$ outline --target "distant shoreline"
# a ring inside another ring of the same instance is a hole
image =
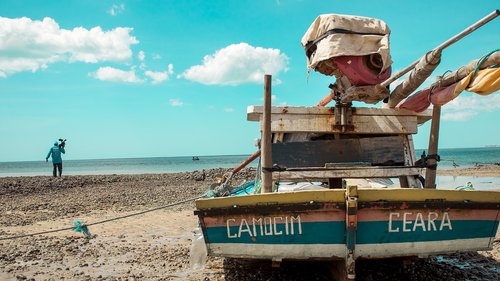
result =
[[[232,154],[224,155],[226,154],[216,155],[201,155],[195,154],[187,156],[155,156],[133,157],[125,157],[103,158],[91,158],[73,159],[69,159],[65,158],[64,161],[97,161],[120,160],[129,160],[148,159],[171,158],[179,158],[192,159],[192,157],[200,157],[200,161],[203,158],[226,157],[247,157],[251,155],[251,153],[245,153],[241,154]],[[500,145],[486,145],[479,147],[465,147],[443,148],[439,148],[439,150],[454,150],[473,149],[471,150],[480,149],[484,149],[499,148],[500,150]],[[0,161],[0,163],[11,163],[34,162],[44,162],[43,156],[42,158],[33,160],[18,160],[4,161]],[[429,148],[415,148],[416,151],[427,151]]]
[[[456,168],[438,169],[436,174],[443,176],[466,176],[489,177],[500,177],[500,165],[496,164],[481,164],[474,167]]]
[[[496,164],[479,164],[478,166],[470,167],[445,168],[439,169],[438,166],[437,175],[440,176],[457,176],[490,177],[500,177],[500,165]],[[125,172],[121,173],[114,171],[106,171],[102,173],[68,173],[67,176],[113,176],[122,175],[126,176],[143,175],[160,175],[165,174],[188,173],[195,173],[203,170],[207,171],[216,170],[227,170],[232,168],[222,167],[216,167],[218,168],[202,169],[188,171],[156,172],[141,172],[137,173],[131,172]],[[31,175],[27,174],[20,174],[0,175],[0,178],[27,177],[40,177],[51,176],[51,171],[47,170],[46,174],[35,174]]]
[[[152,159],[156,159],[165,158],[178,159],[182,158],[192,160],[193,157],[197,157],[201,159],[204,158],[227,157],[247,157],[252,154],[240,154],[218,155],[197,155],[193,154],[192,156],[156,156],[134,157],[126,157],[104,158],[93,158],[71,159],[63,159],[63,161],[98,161],[121,160],[129,160]],[[4,161],[0,161],[0,163],[11,163],[34,162],[44,162],[43,157],[37,160],[22,160]]]

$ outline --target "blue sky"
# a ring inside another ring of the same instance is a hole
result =
[[[66,159],[80,159],[238,154],[249,154],[255,150],[254,139],[260,136],[258,124],[246,121],[246,106],[262,104],[262,73],[273,73],[273,105],[312,106],[328,93],[327,85],[335,79],[314,73],[307,77],[306,60],[300,40],[317,15],[331,13],[367,16],[384,20],[392,31],[390,39],[394,72],[401,69],[444,41],[499,7],[498,1],[404,1],[297,1],[293,0],[211,1],[39,1],[1,0],[0,5],[0,147],[0,161],[42,160],[54,140],[62,137],[68,139]],[[472,147],[500,144],[500,101],[497,93],[484,97],[464,92],[454,103],[443,107],[440,143],[441,148]],[[441,64],[433,75],[439,75],[448,70],[454,70],[500,46],[500,20],[498,18],[443,52]],[[426,148],[428,140],[429,124],[419,127],[419,134],[414,138],[416,148]]]

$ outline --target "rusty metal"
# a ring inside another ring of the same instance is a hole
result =
[[[208,216],[228,215],[247,214],[269,214],[279,212],[302,212],[323,210],[326,211],[330,211],[345,210],[345,203],[319,202],[308,202],[310,203],[290,204],[283,204],[261,205],[237,206],[222,208],[195,210],[194,214],[201,217]]]
[[[335,123],[332,127],[333,130],[339,130],[342,132],[352,131],[354,130],[354,126],[352,120],[352,108],[350,103],[346,104],[338,103],[335,106],[334,114],[335,116]]]

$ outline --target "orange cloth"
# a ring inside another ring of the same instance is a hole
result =
[[[431,95],[430,99],[433,105],[443,105],[454,99],[464,90],[482,95],[488,95],[500,89],[500,68],[486,68],[488,69],[479,70],[471,80],[472,73],[467,76],[456,83],[438,91],[434,91]]]
[[[500,89],[500,67],[494,68],[487,68],[478,71],[472,79],[472,73],[467,76],[456,83],[444,88],[433,89],[432,93],[429,98],[430,89],[425,89],[414,94],[399,103],[395,108],[403,108],[417,112],[421,112],[429,107],[431,102],[434,105],[444,105],[457,97],[464,90],[482,95],[488,95],[497,91]]]
[[[488,95],[500,89],[500,67],[494,68],[489,68],[478,71],[473,79],[470,81],[472,74],[470,74],[466,77],[460,81],[459,81],[455,92],[458,90],[463,91],[464,89],[470,92],[473,92],[482,95]]]

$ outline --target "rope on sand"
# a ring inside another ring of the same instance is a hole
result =
[[[97,225],[106,223],[131,217],[140,215],[158,210],[172,207],[193,201],[207,196],[208,195],[204,194],[203,195],[176,202],[139,212],[117,217],[96,222],[87,224],[82,223],[79,221],[75,221],[75,227],[70,227],[53,230],[46,231],[35,233],[14,236],[8,237],[0,237],[0,241],[9,240],[39,235],[52,233],[65,231],[69,230],[73,230],[77,232],[83,232],[84,236],[89,237],[90,233],[87,226]]]

